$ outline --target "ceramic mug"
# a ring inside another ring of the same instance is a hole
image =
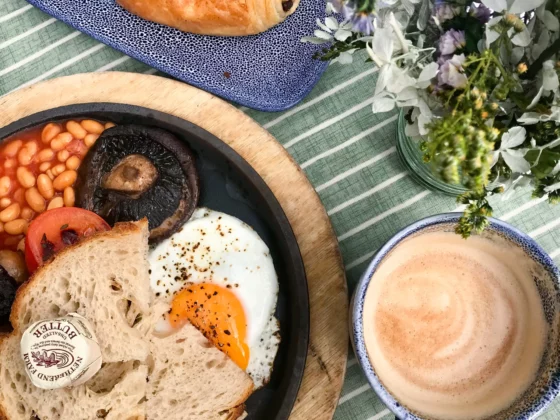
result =
[[[527,420],[537,418],[560,392],[560,325],[555,325],[560,312],[560,272],[548,254],[529,236],[503,221],[490,218],[490,224],[483,235],[498,235],[521,248],[526,254],[540,265],[550,275],[544,281],[552,283],[552,287],[538,287],[549,330],[548,339],[537,377],[528,390],[507,409],[490,418],[500,420]],[[425,218],[403,229],[394,236],[379,250],[362,276],[355,290],[350,307],[350,332],[352,344],[358,361],[361,366],[370,385],[385,404],[400,420],[421,420],[419,416],[409,410],[395,399],[381,383],[369,359],[364,339],[363,311],[366,292],[373,275],[388,254],[403,241],[408,238],[423,233],[438,231],[453,231],[461,215],[460,213],[446,213]]]

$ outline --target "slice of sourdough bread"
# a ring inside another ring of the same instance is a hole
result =
[[[76,312],[88,319],[94,328],[101,349],[103,361],[107,363],[132,360],[145,360],[149,353],[149,347],[147,342],[139,331],[132,327],[136,312],[146,315],[150,312],[152,294],[149,283],[147,253],[148,222],[144,220],[139,222],[117,224],[112,230],[85,239],[76,245],[62,250],[53,260],[39,268],[27,283],[19,288],[12,310],[10,319],[15,331],[22,333],[30,325],[39,320],[56,318],[72,312]],[[134,316],[130,316],[130,311],[134,311]]]
[[[148,387],[147,416],[148,420],[227,420],[238,419],[244,412],[243,404],[253,391],[253,383],[249,376],[221,351],[217,349],[191,324],[186,324],[183,328],[172,334],[165,337],[152,336],[151,343],[153,366],[150,373]]]
[[[141,332],[132,327],[129,321],[131,312],[139,312],[149,317],[151,313],[151,292],[149,285],[147,257],[148,247],[148,226],[146,220],[136,223],[117,224],[112,231],[97,234],[61,251],[53,260],[41,267],[27,283],[18,290],[10,318],[14,329],[13,333],[0,341],[0,418],[13,420],[37,418],[41,420],[86,420],[100,418],[122,420],[145,418],[148,367],[145,362],[149,354],[149,344]],[[104,366],[90,381],[78,387],[50,390],[45,390],[35,387],[27,376],[20,352],[21,335],[30,324],[40,320],[58,317],[75,311],[90,321],[100,344]]]
[[[118,224],[111,232],[99,234],[64,250],[39,270],[18,292],[11,316],[14,332],[0,339],[0,420],[89,420],[103,418],[110,420],[179,420],[234,420],[244,417],[244,403],[253,390],[253,382],[237,365],[208,341],[196,328],[189,324],[165,338],[153,335],[154,327],[170,306],[163,302],[152,303],[147,259],[148,243],[147,222]],[[75,311],[91,322],[100,344],[104,365],[94,377],[81,386],[54,390],[43,390],[32,385],[26,374],[19,347],[22,333],[32,323],[39,320],[58,317]]]

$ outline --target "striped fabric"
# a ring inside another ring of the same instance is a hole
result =
[[[396,112],[374,115],[371,111],[371,99],[377,75],[371,64],[364,63],[361,56],[353,66],[332,65],[313,91],[301,104],[284,113],[263,113],[240,107],[271,132],[286,148],[302,167],[319,194],[336,230],[347,271],[349,290],[353,290],[360,275],[377,249],[397,231],[410,223],[426,216],[455,209],[456,205],[453,199],[425,189],[413,181],[399,160],[396,150]],[[155,74],[155,70],[91,39],[30,6],[23,0],[0,0],[0,95],[46,79],[83,72],[115,70]],[[560,261],[560,206],[552,207],[542,200],[530,201],[526,192],[507,202],[495,201],[496,215],[533,236],[556,261]],[[393,417],[368,386],[354,357],[349,356],[347,374],[335,419],[344,420],[388,419]],[[543,418],[560,420],[560,407],[554,405]]]

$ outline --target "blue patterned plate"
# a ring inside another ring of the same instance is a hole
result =
[[[328,63],[312,60],[312,55],[321,47],[300,42],[300,38],[313,34],[316,18],[324,16],[325,0],[302,0],[294,14],[281,24],[262,34],[245,37],[213,37],[190,34],[162,25],[144,20],[129,13],[116,4],[114,0],[27,0],[33,5],[98,40],[174,77],[227,99],[252,108],[265,111],[280,111],[294,106],[308,94],[326,67]]]

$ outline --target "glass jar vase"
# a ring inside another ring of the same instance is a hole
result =
[[[403,163],[413,179],[430,190],[437,191],[452,196],[457,196],[467,191],[465,187],[459,184],[450,184],[443,181],[433,169],[431,163],[425,163],[423,159],[423,154],[420,149],[418,142],[406,135],[405,129],[407,122],[404,117],[404,112],[401,111],[398,119],[397,136],[397,146],[398,153]]]

